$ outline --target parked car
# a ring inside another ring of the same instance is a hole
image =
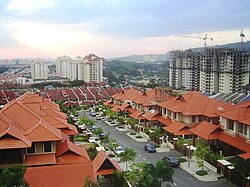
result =
[[[100,142],[99,138],[93,137],[89,137],[88,141],[91,143],[100,143]]]
[[[120,146],[119,146],[115,148],[115,153],[118,155],[124,152],[124,149]]]
[[[96,116],[96,120],[101,120],[103,118],[100,116]]]
[[[98,127],[94,125],[92,126],[88,129],[92,132],[96,130],[97,128],[98,130]]]
[[[99,133],[99,137],[98,135],[99,139],[102,139],[108,136],[107,135],[106,133],[101,133],[100,135]]]
[[[145,144],[144,148],[145,150],[146,151],[150,153],[151,152],[152,153],[156,152],[156,149],[154,144]]]
[[[96,113],[94,112],[89,112],[89,115],[93,117],[97,116],[96,115]]]
[[[164,161],[168,162],[170,166],[174,167],[178,167],[180,164],[179,159],[178,161],[177,157],[173,156],[165,156],[161,159]]]

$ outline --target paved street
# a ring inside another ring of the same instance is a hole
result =
[[[118,144],[124,148],[126,147],[130,147],[134,149],[137,153],[136,163],[137,162],[146,162],[155,164],[158,160],[159,160],[165,155],[169,154],[179,156],[177,155],[181,154],[174,150],[166,153],[149,153],[145,151],[143,146],[146,144],[142,142],[138,142],[126,135],[127,131],[119,131],[114,128],[117,126],[110,126],[103,121],[101,120],[96,120],[96,118],[91,116],[87,115],[89,118],[97,121],[97,126],[103,128],[104,132],[110,132],[110,138],[116,140]],[[174,184],[170,186],[181,186],[185,187],[189,186],[196,187],[227,187],[234,186],[225,179],[220,179],[216,181],[210,182],[204,182],[197,179],[193,176],[182,169],[180,168],[173,168],[174,170],[174,174],[173,178],[174,180]],[[83,115],[84,114],[80,114],[79,116]]]

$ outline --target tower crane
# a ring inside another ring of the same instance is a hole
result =
[[[196,38],[202,40],[204,40],[204,46],[206,49],[207,45],[207,40],[209,40],[213,41],[213,38],[207,37],[207,32],[204,37],[196,36],[182,35],[177,35],[174,37],[181,37],[192,38]]]
[[[241,39],[241,48],[243,48],[243,42],[244,44],[243,40],[245,36],[243,32],[243,28],[242,27],[240,35]]]

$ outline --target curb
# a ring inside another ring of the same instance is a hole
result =
[[[146,142],[148,141],[144,138],[137,138],[133,137],[136,135],[130,135],[130,133],[127,133],[125,134],[136,141],[141,142]]]
[[[204,177],[198,175],[194,172],[187,168],[182,166],[181,164],[180,167],[181,168],[190,174],[197,178],[198,180],[206,182],[213,181],[217,181],[218,179],[218,177],[214,178],[216,177],[211,178],[210,176],[210,178]]]

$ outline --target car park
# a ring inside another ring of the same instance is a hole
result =
[[[173,156],[165,156],[161,159],[164,161],[168,162],[170,166],[174,167],[178,167],[180,164],[179,159],[178,161],[177,157]]]
[[[124,152],[124,149],[120,146],[119,146],[115,148],[115,152],[118,156],[119,155]]]
[[[144,148],[145,150],[146,151],[150,153],[152,153],[156,152],[156,149],[154,144],[145,144]]]

